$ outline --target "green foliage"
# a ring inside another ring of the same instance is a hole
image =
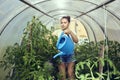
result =
[[[22,39],[21,44],[16,43],[12,46],[9,46],[6,50],[6,52],[3,57],[3,61],[0,62],[2,67],[5,69],[3,70],[9,69],[10,71],[9,75],[6,77],[10,80],[54,80],[55,77],[59,77],[61,76],[57,75],[58,72],[54,69],[56,69],[58,65],[58,61],[56,60],[54,61],[56,61],[53,68],[53,64],[48,61],[57,53],[58,53],[55,47],[56,42],[58,37],[52,36],[51,31],[45,28],[47,27],[41,23],[38,18],[34,17],[33,18],[29,23],[28,21],[27,26],[24,30],[23,36]],[[99,58],[98,55],[99,51],[100,53],[100,48],[101,44],[105,44],[104,41],[101,41],[96,44],[93,42],[86,42],[83,44],[82,45],[76,44],[75,52],[77,60],[77,64],[75,66],[75,74],[77,79],[80,80],[98,80],[101,78],[104,80],[119,80],[120,78],[120,54],[120,45],[118,42],[114,41],[108,41],[108,48],[104,50],[105,57],[103,58]],[[98,68],[99,70],[99,62],[104,66],[103,71],[103,73],[99,73]],[[107,51],[108,49],[108,53]]]
[[[105,55],[104,58],[100,58],[98,57],[98,53],[99,53],[101,49],[100,48],[101,45],[105,44],[104,41],[100,41],[102,42],[98,42],[96,45],[94,42],[85,43],[81,45],[77,45],[75,49],[75,52],[77,56],[76,55],[77,61],[77,63],[75,67],[75,74],[78,80],[99,80],[101,78],[104,80],[119,80],[120,78],[120,69],[119,71],[120,60],[117,59],[120,59],[119,52],[120,52],[119,49],[120,51],[119,43],[117,42],[112,41],[108,41],[108,52],[106,51],[107,49],[105,49],[104,54]],[[99,70],[99,63],[101,63],[103,67],[103,73],[100,74],[98,68]]]
[[[54,76],[50,74],[55,74],[57,73],[54,69],[53,65],[48,61],[51,59],[52,59],[53,55],[57,53],[57,51],[55,47],[56,42],[57,38],[56,36],[52,36],[51,32],[47,29],[46,30],[46,26],[41,23],[38,18],[34,17],[33,18],[30,22],[28,22],[27,26],[24,30],[24,31],[21,44],[15,43],[15,45],[11,46],[6,49],[6,52],[4,56],[4,61],[3,59],[2,64],[4,68],[4,69],[9,68],[13,70],[12,75],[7,76],[12,80],[53,80]]]
[[[95,64],[97,64],[97,61],[92,61],[89,59],[86,60],[82,62],[82,61],[76,64],[76,68],[75,71],[76,77],[80,80],[99,80],[99,76],[94,77],[96,76],[93,75],[97,74],[95,75],[99,74],[98,75],[100,74],[95,72],[92,70],[96,67],[97,67],[99,66]],[[82,72],[83,71],[85,72]],[[94,72],[94,73],[93,74],[93,72]]]
[[[93,42],[91,42],[89,43],[87,42],[81,45],[77,44],[76,45],[75,52],[78,63],[79,61],[83,61],[87,59],[87,58],[94,59],[93,57],[97,57],[99,55],[97,54],[99,50],[98,51],[99,47]]]
[[[120,71],[120,43],[119,43],[116,41],[109,41],[108,46],[108,56],[113,62],[119,71]]]

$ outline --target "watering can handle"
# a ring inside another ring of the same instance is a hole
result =
[[[65,32],[63,32],[62,32],[59,37],[56,44],[56,48],[58,45],[60,40],[60,36],[61,38],[64,33]]]
[[[56,46],[56,48],[59,43],[58,43],[60,40],[60,36],[61,38],[63,34],[64,36],[64,32],[62,31],[57,41]],[[69,35],[66,36],[71,37]]]

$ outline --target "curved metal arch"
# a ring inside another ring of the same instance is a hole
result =
[[[96,43],[97,41],[96,36],[94,30],[93,29],[88,22],[83,19],[81,20],[85,21],[86,24],[89,25],[90,29],[92,30],[95,41]],[[90,39],[90,38],[89,37],[89,39]]]
[[[98,6],[98,5],[92,2],[84,0],[73,0],[76,1],[81,1],[85,2]],[[43,2],[38,2],[37,4],[43,3],[44,1]],[[49,1],[53,1],[51,0],[47,0]],[[47,1],[45,0],[45,1],[46,3]],[[35,5],[36,5],[36,4],[35,3]],[[42,16],[43,16],[43,15],[42,14]]]
[[[8,21],[8,22],[3,28],[0,32],[0,37],[2,33],[10,22],[17,16],[21,13],[31,7],[26,7],[26,8],[22,10],[12,18]],[[108,12],[112,13],[112,15],[118,19],[119,21],[120,19],[120,18],[115,15],[110,11],[106,9]],[[45,0],[40,2],[33,4],[36,5],[40,3],[43,3],[48,1],[52,1],[50,0],[45,1],[47,0]],[[98,5],[97,4],[87,1],[83,0],[79,0],[81,1],[88,2],[94,5]],[[20,1],[21,1],[22,0],[20,0]]]
[[[51,10],[46,13],[50,13],[58,11],[64,11],[62,10],[66,11],[70,11],[81,12],[76,10],[62,9],[53,9],[55,10]],[[45,16],[43,15],[39,16],[41,17]]]
[[[86,16],[90,18],[97,24],[98,24],[103,33],[104,34],[105,34],[104,31],[105,30],[101,27],[103,26],[98,23],[100,22],[98,22],[93,18],[90,16],[86,14]],[[61,10],[63,10],[65,9],[57,9],[47,12],[50,13]],[[66,9],[64,10],[71,11],[77,11],[75,10],[68,10]],[[76,12],[82,13],[84,12],[78,11]],[[53,14],[53,16],[54,16],[54,15]],[[75,16],[76,16],[76,15],[75,14]]]
[[[89,34],[87,29],[84,23],[80,20],[80,21],[84,27],[86,31],[88,38],[88,39],[90,43],[90,36],[88,34]],[[83,21],[84,21],[84,20],[83,19]],[[88,25],[88,24],[87,23],[87,25]]]
[[[28,5],[38,11],[51,18],[56,19],[50,15],[49,15],[43,11],[38,8],[34,6],[30,3],[24,0],[19,0],[22,2]]]
[[[6,27],[7,29],[7,25],[8,26],[10,22],[13,22],[11,21],[15,18],[27,9],[30,7],[28,7],[24,9],[17,14],[8,21],[7,23],[0,32],[0,37],[2,33],[5,29]]]
[[[102,25],[100,25],[98,21],[97,21],[93,18],[90,16],[86,14],[86,16],[87,16],[97,23],[102,31],[106,38],[108,38],[104,31],[104,28],[103,30]],[[71,11],[75,11],[80,13],[84,13],[83,12],[75,10],[63,9],[55,9],[50,11],[46,12],[48,13],[51,13],[57,11],[64,10]],[[111,14],[113,14],[111,12],[109,11]],[[118,18],[117,15],[116,17]],[[53,15],[53,17],[54,17],[54,16]],[[116,16],[114,16],[114,17],[115,17]],[[113,16],[113,15],[112,15],[112,16]]]
[[[101,7],[106,5],[116,0],[110,0],[105,2],[104,3],[99,5],[92,9],[76,17],[77,18],[87,14],[88,13],[89,13],[97,9],[101,8]]]
[[[28,2],[24,0],[19,0],[22,2],[26,4],[39,11],[45,15],[52,18],[55,18],[51,16],[37,8],[38,7],[32,6],[35,5],[46,2],[51,1],[53,0],[44,1],[46,0],[38,2],[34,4],[33,5]],[[81,1],[86,2],[91,4],[98,5],[96,4],[95,3],[83,0],[74,0],[77,1]]]
[[[78,16],[73,14],[64,13],[65,14],[73,16]],[[55,14],[51,16],[53,16],[64,15],[62,14],[58,13],[60,14]],[[44,20],[43,23],[47,21],[45,20]]]
[[[88,31],[83,22],[81,22],[83,25],[86,31],[88,38],[89,42],[90,40],[90,38],[88,34]],[[52,21],[50,21],[45,25],[47,25]],[[87,25],[88,25],[88,24],[87,23]]]
[[[100,7],[104,9],[104,8],[92,2],[84,0],[73,0],[76,1],[81,1],[89,3]],[[118,17],[110,11],[111,10],[105,9],[114,16],[119,20],[120,20],[120,18]],[[46,0],[44,1],[42,1],[35,4],[35,5],[38,4],[45,2],[47,2]],[[116,0],[112,0],[108,1],[109,2],[107,3],[112,2]],[[48,0],[48,1],[52,1],[53,0]],[[101,5],[105,5],[107,4],[103,4]]]
[[[54,17],[59,15],[63,15],[64,14],[59,14],[61,13],[53,15]],[[48,25],[48,23],[52,22],[50,21],[52,20],[48,21],[49,22],[45,24]],[[71,15],[76,16],[78,15],[71,14]],[[42,22],[44,23],[43,24],[47,21],[46,20]]]
[[[84,27],[88,37],[89,42],[90,40],[90,36],[88,35],[88,31],[86,27],[83,22],[81,22]],[[49,23],[51,22],[50,20]],[[83,21],[84,21],[84,20],[83,19]],[[88,24],[87,23],[87,25],[88,25]],[[90,28],[91,28],[91,27],[90,26]]]
[[[81,1],[86,2],[91,4],[98,5],[94,3],[86,0],[73,0],[76,1]],[[53,1],[51,0],[43,0],[45,1],[36,2],[38,3],[42,3],[50,1]],[[19,0],[22,1],[26,1],[24,0]],[[36,4],[36,3],[35,2],[35,4]]]
[[[120,22],[120,18],[111,11],[107,9],[104,10],[107,10],[111,15],[112,13],[112,17],[113,16],[119,20]]]
[[[6,27],[7,29],[7,27],[11,21],[19,15],[26,10],[30,8],[29,6],[27,7],[26,7],[15,15],[15,16],[10,19],[3,28],[0,32],[0,37],[1,35],[5,29]],[[35,4],[36,5],[40,3],[46,2],[46,0]],[[24,0],[19,0],[22,1]],[[48,1],[49,1],[50,0],[48,0]]]
[[[48,25],[51,21],[50,19],[45,25]],[[53,16],[64,15],[62,14],[56,14]],[[46,20],[42,22],[44,23],[43,24],[47,21]],[[78,15],[70,14],[76,16]]]
[[[33,5],[30,3],[24,0],[19,0],[22,2],[26,4],[35,9],[39,11],[45,15],[51,18],[55,18],[53,17],[50,15],[49,15],[43,11],[42,11],[36,7],[34,5],[33,7],[34,3]],[[50,1],[51,1],[53,0],[50,0],[46,1],[41,1],[35,4],[35,5],[38,4]],[[92,2],[80,0],[76,0],[76,1],[80,1],[87,2],[92,4]]]
[[[101,6],[100,4],[100,6],[94,3],[89,1],[83,0],[73,0],[76,1],[81,1],[93,4],[94,5],[98,6],[98,9],[100,7],[103,9],[105,8],[101,7]],[[105,9],[106,10],[115,17],[120,21],[120,18],[110,11],[111,10]],[[108,3],[114,1],[116,0],[111,0],[109,1],[108,2]],[[102,4],[102,5],[106,5],[107,4]],[[49,0],[47,1],[51,1],[53,0]],[[45,2],[47,2],[46,0]],[[50,10],[49,12],[51,12]],[[41,2],[40,1],[40,3],[41,3]],[[42,1],[42,3],[43,3],[43,2]],[[39,3],[38,2],[38,4],[39,4]],[[58,8],[58,10],[59,10],[59,9]],[[47,11],[47,13],[48,13],[48,12]],[[84,13],[83,12],[83,14],[84,14]],[[43,15],[42,14],[42,16],[43,16]]]
[[[94,38],[95,38],[95,43],[97,41],[96,38],[94,31],[92,28],[92,27],[89,28],[92,30]],[[84,27],[86,31],[88,36],[88,40],[90,41],[90,37],[89,37],[87,28],[84,26]],[[50,21],[45,25],[47,25],[52,21]],[[88,23],[86,24],[90,26]],[[56,14],[55,16],[57,16]],[[85,21],[84,19],[83,21]],[[60,15],[60,14],[59,13],[59,15]],[[62,15],[62,14],[61,13],[61,15]]]
[[[50,19],[45,25],[48,25],[51,21]],[[53,16],[64,15],[62,14],[56,14]],[[45,22],[47,21],[43,21],[43,25]],[[73,16],[78,16],[76,15],[75,15]]]
[[[85,15],[88,17],[92,20],[97,24],[98,24],[99,27],[102,31],[105,36],[106,37],[107,37],[104,32],[104,29],[102,27],[95,19],[88,15]],[[61,15],[63,14],[55,14],[57,15],[52,15],[54,16]],[[50,23],[52,21],[48,21],[50,22],[46,23],[46,25]],[[93,32],[92,26],[91,29]],[[76,14],[75,16],[77,16]],[[84,19],[84,21],[85,21],[85,20]],[[44,22],[45,22],[45,21],[44,20]],[[86,30],[87,32],[87,29]],[[94,35],[95,37],[95,34]],[[97,40],[96,39],[96,41],[97,41]]]

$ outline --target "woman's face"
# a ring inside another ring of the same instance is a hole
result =
[[[68,28],[69,27],[69,23],[67,19],[63,18],[62,20],[61,18],[61,29],[64,30]]]

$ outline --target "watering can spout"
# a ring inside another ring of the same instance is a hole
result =
[[[64,55],[64,53],[63,52],[59,52],[59,53],[52,57],[55,59],[56,57]]]

